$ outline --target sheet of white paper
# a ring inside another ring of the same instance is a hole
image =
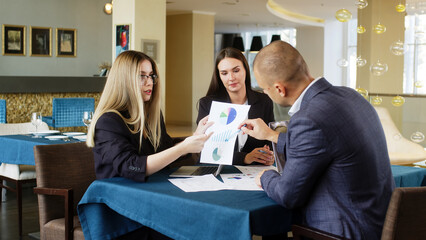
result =
[[[258,186],[255,182],[255,177],[253,176],[248,176],[244,174],[220,174],[221,177],[224,183],[229,186],[233,188],[233,190],[240,190],[259,191],[263,191],[263,189]]]
[[[188,178],[184,178],[168,179],[170,182],[182,190],[186,192],[190,192],[211,191],[215,191],[228,189],[232,189],[231,187],[224,184],[211,174],[200,176]]]
[[[205,143],[201,154],[200,163],[210,163],[215,164],[232,165],[233,156],[235,141],[239,132],[238,125],[247,118],[250,107],[249,105],[240,105],[213,101],[211,107],[209,115],[209,120],[215,123],[206,131],[206,135],[213,131],[214,133]]]
[[[239,169],[242,173],[243,174],[249,177],[256,177],[260,171],[267,169],[273,170],[277,170],[276,167],[271,165],[272,166],[234,166]]]

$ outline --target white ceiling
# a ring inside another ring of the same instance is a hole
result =
[[[215,14],[215,32],[220,33],[240,32],[272,29],[301,26],[301,24],[288,21],[274,15],[266,7],[268,0],[167,0],[166,8],[168,14],[176,14],[188,12],[202,12]],[[333,19],[336,11],[342,8],[348,9],[356,18],[356,11],[355,0],[273,0],[282,8],[295,13],[325,19]]]

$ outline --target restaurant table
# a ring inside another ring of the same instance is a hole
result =
[[[34,154],[33,149],[35,145],[42,145],[57,144],[68,143],[79,142],[79,140],[70,138],[66,141],[62,140],[50,140],[43,137],[38,138],[34,138],[32,134],[26,134],[22,135],[6,135],[0,136],[0,163],[3,162],[5,163],[16,164],[35,165]]]
[[[143,225],[147,226],[175,239],[251,239],[252,234],[261,235],[285,233],[290,230],[291,222],[291,211],[280,206],[273,201],[262,191],[243,191],[229,190],[185,193],[167,180],[172,169],[165,169],[148,178],[147,183],[140,183],[124,178],[117,178],[98,180],[93,182],[84,195],[78,206],[78,211],[84,234],[86,239],[111,239],[135,230]],[[397,187],[425,186],[426,169],[402,166],[392,166],[392,171]]]
[[[286,233],[290,230],[291,222],[291,211],[277,204],[262,191],[244,191],[228,190],[201,192],[185,192],[175,186],[167,180],[173,169],[165,169],[149,177],[146,183],[135,182],[124,178],[116,178],[97,180],[90,185],[78,206],[80,220],[86,240],[95,239],[109,239],[114,238],[136,229],[144,225],[156,230],[174,239],[201,239],[205,240],[228,239],[252,239],[252,234],[259,235],[269,235]],[[226,166],[222,172],[226,174],[230,167]]]
[[[404,166],[392,165],[391,168],[392,172],[395,182],[396,187],[411,187],[426,186],[426,168],[420,168],[416,167]]]

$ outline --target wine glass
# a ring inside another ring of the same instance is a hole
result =
[[[90,127],[91,121],[93,116],[93,112],[89,111],[85,111],[83,114],[83,123],[88,127]]]
[[[35,136],[33,137],[38,138],[41,137],[37,134],[38,132],[38,126],[41,125],[42,121],[42,114],[39,112],[33,112],[31,116],[31,121],[32,125],[34,125],[36,130],[35,132]]]

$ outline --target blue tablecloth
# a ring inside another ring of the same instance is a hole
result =
[[[34,154],[33,149],[35,145],[61,144],[64,143],[78,142],[78,140],[71,140],[67,142],[60,140],[51,140],[44,138],[34,138],[30,135],[6,135],[4,136],[0,136],[0,163],[3,162],[5,163],[16,164],[35,165]]]
[[[391,168],[393,176],[395,181],[396,187],[411,187],[426,186],[426,168],[419,168],[415,167],[403,166],[392,165]]]
[[[86,240],[95,239],[110,239],[139,228],[142,224],[158,231],[174,239],[201,239],[205,240],[228,239],[251,239],[251,234],[262,235],[285,233],[290,230],[291,222],[291,212],[283,207],[279,206],[262,191],[238,191],[230,190],[187,193],[182,191],[167,180],[170,170],[166,169],[148,178],[148,183],[139,183],[123,178],[117,178],[97,180],[91,184],[79,204],[78,209],[80,220]]]
[[[167,179],[172,170],[166,169],[148,178],[148,183],[139,183],[123,178],[104,179],[93,182],[84,195],[78,206],[78,211],[84,234],[86,239],[111,239],[137,229],[143,224],[175,239],[251,239],[251,234],[261,235],[285,233],[290,229],[291,221],[291,212],[275,203],[262,191],[234,191],[230,190],[206,192],[186,193],[171,184]],[[426,185],[426,169],[402,166],[392,166],[392,171],[397,187],[410,187]]]

